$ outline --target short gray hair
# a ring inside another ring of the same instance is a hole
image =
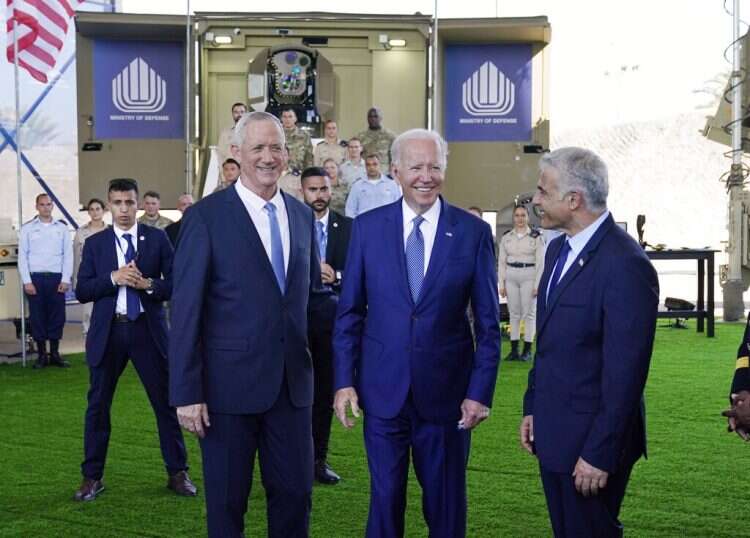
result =
[[[240,146],[244,143],[246,129],[249,124],[253,123],[266,121],[274,123],[277,127],[282,137],[285,146],[286,143],[284,130],[278,118],[272,114],[262,111],[254,111],[252,112],[244,113],[238,121],[233,130],[232,141],[232,145]]]
[[[609,188],[607,167],[603,160],[595,153],[587,149],[576,147],[564,147],[543,155],[539,162],[540,172],[552,167],[559,173],[559,189],[562,194],[574,191],[580,193],[586,202],[586,207],[592,211],[605,211]]]
[[[420,128],[416,128],[407,131],[399,135],[394,141],[391,146],[391,158],[392,162],[401,165],[404,157],[404,144],[413,140],[429,140],[434,142],[438,148],[439,158],[443,169],[447,169],[447,161],[448,149],[447,144],[440,134],[434,131]]]

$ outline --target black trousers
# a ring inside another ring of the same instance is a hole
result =
[[[575,478],[567,473],[554,473],[546,470],[540,466],[541,477],[553,530],[555,538],[621,538],[623,534],[623,527],[618,518],[621,506],[632,469],[632,465],[622,468],[608,477],[607,485],[597,496],[585,497],[575,490]]]
[[[168,474],[172,475],[187,468],[187,456],[182,433],[174,409],[168,402],[168,374],[167,361],[157,349],[150,334],[145,315],[141,315],[135,322],[121,323],[113,321],[103,359],[99,365],[90,368],[90,388],[88,394],[88,405],[85,416],[84,447],[85,458],[81,467],[82,475],[87,478],[101,479],[103,472],[111,432],[110,411],[114,394],[118,380],[130,358],[144,387],[156,417],[161,451]]]
[[[269,410],[259,414],[237,415],[212,413],[209,405],[210,426],[200,443],[202,451],[208,534],[210,538],[244,538],[244,520],[252,485],[254,460],[257,452],[267,504],[268,534],[269,538],[307,538],[312,500],[312,486],[313,476],[310,407],[297,408],[291,402],[287,382],[284,378],[277,400]]]
[[[314,401],[312,411],[312,430],[315,460],[326,460],[327,456],[333,412],[333,360],[332,337],[332,327],[311,327],[308,337],[313,363],[314,383]]]
[[[32,273],[31,277],[37,293],[33,295],[26,295],[29,303],[29,314],[31,329],[31,334],[34,340],[38,341],[53,340],[61,340],[65,321],[65,294],[57,291],[62,275],[58,273]]]

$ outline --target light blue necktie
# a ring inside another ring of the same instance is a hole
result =
[[[318,220],[317,219],[316,224],[317,239],[319,251],[320,261],[325,261],[325,255],[327,247],[327,235],[322,221]]]
[[[419,296],[424,277],[424,240],[420,228],[421,223],[426,219],[419,215],[412,220],[413,224],[413,228],[407,239],[405,252],[409,285],[414,303],[418,301]]]
[[[140,315],[140,302],[137,291],[133,288],[127,285],[126,290],[127,318],[134,322]],[[136,259],[136,253],[130,232],[129,233],[124,233],[122,237],[126,240],[128,246],[124,256],[126,264],[128,264]]]
[[[272,202],[267,202],[264,207],[268,215],[270,227],[271,243],[271,259],[272,267],[282,294],[285,292],[285,278],[284,256],[280,229],[276,213],[277,208]]]

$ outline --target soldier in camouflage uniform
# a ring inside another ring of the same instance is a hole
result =
[[[382,111],[377,107],[372,107],[368,112],[367,119],[369,127],[367,130],[361,132],[357,136],[361,141],[364,149],[363,154],[365,157],[373,154],[378,156],[382,173],[389,174],[391,160],[390,149],[392,144],[396,137],[395,133],[382,126],[383,115]]]
[[[296,124],[297,120],[296,114],[293,109],[289,108],[282,111],[281,116],[281,120],[284,130],[289,156],[288,166],[292,170],[300,172],[313,164],[313,154],[311,142],[309,135],[298,128]]]
[[[299,200],[304,202],[301,185],[300,176],[301,172],[299,170],[288,167],[287,168],[278,180],[278,187],[285,192]]]
[[[160,215],[159,211],[160,207],[160,196],[158,192],[152,191],[147,191],[143,197],[143,205],[144,213],[138,220],[139,223],[149,225],[160,229],[164,229],[173,222],[171,219]]]
[[[339,140],[336,121],[331,120],[327,120],[324,126],[325,139],[317,144],[314,150],[314,165],[320,167],[328,159],[333,159],[338,164],[343,163],[346,157],[346,141]]]

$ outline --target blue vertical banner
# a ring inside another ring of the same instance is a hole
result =
[[[94,131],[97,139],[169,139],[184,138],[184,87],[184,45],[178,42],[120,41],[96,39],[94,43],[93,53],[94,105]]]
[[[444,92],[444,121],[446,140],[450,142],[473,141],[528,141],[532,137],[531,114],[532,80],[531,57],[531,44],[494,44],[490,45],[449,45],[445,47]]]

